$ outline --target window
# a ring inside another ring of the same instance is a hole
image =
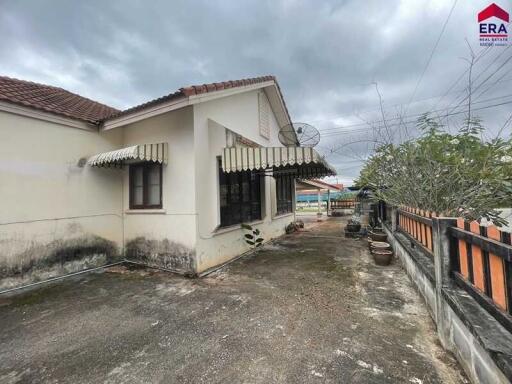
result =
[[[249,222],[261,219],[261,185],[259,172],[253,171],[249,171],[225,173],[220,166],[219,160],[219,179],[221,228],[222,227]]]
[[[129,191],[130,209],[151,209],[162,208],[162,164],[147,162],[149,163],[133,164],[129,166],[129,183],[130,187]]]
[[[277,212],[278,215],[292,212],[293,208],[293,200],[292,202],[293,195],[294,179],[290,176],[276,176],[276,190]]]

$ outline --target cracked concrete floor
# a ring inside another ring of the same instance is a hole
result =
[[[388,267],[378,267],[373,264],[363,241],[341,238],[344,220],[332,218],[321,223],[308,222],[304,231],[286,236],[204,278],[192,279],[155,271],[115,268],[104,273],[92,273],[17,295],[0,297],[0,383],[11,383],[308,383],[462,383],[466,381],[453,358],[444,352],[438,344],[431,320],[422,302],[397,262]]]

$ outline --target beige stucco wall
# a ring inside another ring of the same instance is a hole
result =
[[[163,166],[162,183],[162,210],[129,210],[129,190],[128,167],[123,168],[124,185],[123,192],[124,236],[130,258],[137,260],[130,251],[134,248],[144,262],[178,271],[189,272],[194,268],[194,260],[196,236],[196,212],[194,194],[194,173],[193,112],[192,107],[187,107],[122,127],[113,129],[122,132],[123,140],[123,147],[137,144],[167,142],[168,146],[168,164]]]
[[[196,247],[197,263],[197,272],[201,272],[228,261],[233,258],[250,249],[243,239],[243,230],[238,226],[227,229],[218,229],[220,218],[217,158],[221,154],[223,149],[226,145],[226,128],[263,146],[281,146],[278,139],[279,126],[273,113],[270,114],[270,139],[260,136],[259,123],[258,94],[261,90],[255,90],[194,105],[194,146],[195,164],[196,199],[198,219],[197,243]],[[254,228],[259,228],[265,240],[269,240],[284,233],[284,227],[293,220],[295,215],[291,214],[280,217],[275,217],[276,206],[275,197],[275,180],[271,177],[264,177],[265,187],[264,214],[262,220],[254,224]]]
[[[274,115],[270,113],[270,138],[261,137],[259,127],[258,89],[208,101],[116,128],[103,130],[85,130],[7,113],[0,113],[0,249],[0,273],[21,264],[44,269],[44,258],[55,261],[56,255],[62,255],[61,249],[72,249],[71,262],[82,257],[81,248],[94,255],[96,242],[104,241],[101,246],[113,245],[129,259],[182,272],[200,272],[223,263],[248,250],[241,227],[219,229],[220,215],[217,158],[226,144],[226,128],[263,146],[280,146],[277,136],[279,127]],[[133,144],[168,142],[168,164],[163,166],[163,208],[159,210],[129,210],[128,168],[95,168],[77,165],[79,159]],[[265,240],[281,235],[286,225],[295,219],[293,213],[275,218],[275,180],[271,177],[264,177],[264,218],[253,225],[260,229]],[[49,271],[25,278],[23,283],[54,276],[103,262],[87,256],[85,262],[75,263],[65,270]],[[20,283],[2,280],[0,288]]]
[[[96,243],[112,242],[119,247],[122,243],[122,224],[121,179],[115,171],[104,169],[98,171],[77,165],[79,158],[120,147],[122,137],[119,132],[105,132],[100,134],[96,131],[80,129],[4,112],[0,112],[0,207],[0,276],[8,275],[11,270],[25,270],[23,276],[17,274],[14,279],[0,279],[0,289],[17,285],[22,281],[27,282],[68,272],[95,264],[90,258]],[[72,262],[68,269],[53,268],[56,257]],[[85,244],[88,248],[81,253],[78,244]],[[41,276],[31,276],[34,269],[41,271]],[[87,259],[85,263],[79,263],[82,256]],[[65,254],[70,248],[74,254]]]

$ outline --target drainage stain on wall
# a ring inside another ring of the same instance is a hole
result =
[[[126,247],[126,259],[148,265],[167,269],[186,274],[192,274],[195,272],[194,263],[195,251],[179,243],[174,242],[167,239],[159,240],[147,239],[144,237],[137,237],[127,242]]]
[[[119,258],[119,253],[115,243],[96,235],[88,234],[84,234],[70,239],[63,239],[55,240],[49,243],[33,244],[26,250],[9,258],[0,256],[0,290],[12,288],[86,269],[100,266],[115,261]]]

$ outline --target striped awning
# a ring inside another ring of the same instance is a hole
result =
[[[157,143],[155,144],[142,144],[128,147],[95,155],[88,159],[88,164],[91,166],[104,166],[119,165],[126,161],[143,161],[156,162],[166,164],[167,162],[167,143]]]
[[[252,170],[266,170],[270,169],[277,173],[287,173],[296,177],[304,179],[315,178],[337,174],[335,169],[324,160],[313,148],[307,147],[231,147],[223,149],[222,158],[222,169],[226,172],[232,172]]]

